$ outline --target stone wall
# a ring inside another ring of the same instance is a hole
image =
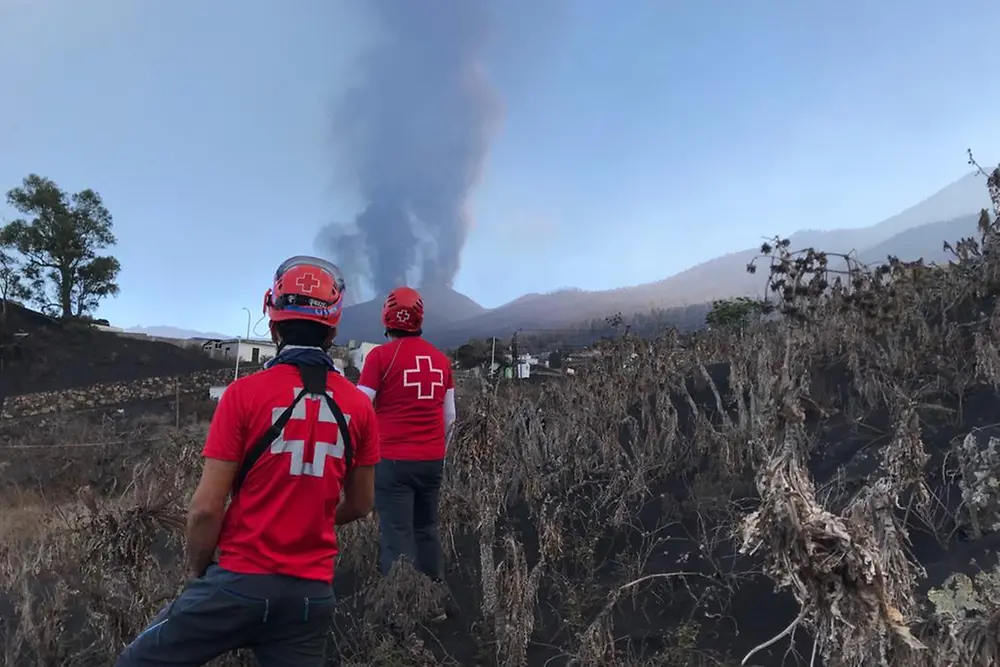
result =
[[[21,418],[60,412],[84,410],[116,406],[139,401],[160,399],[174,396],[178,393],[185,395],[202,393],[208,399],[210,387],[227,385],[233,381],[234,368],[224,368],[177,376],[163,376],[131,381],[97,384],[81,388],[24,394],[7,397],[0,405],[0,419]],[[455,386],[461,390],[477,384],[478,380],[460,372],[455,372]],[[261,366],[241,365],[239,371],[240,377],[256,372]]]
[[[93,385],[88,387],[66,390],[17,395],[6,398],[0,410],[0,419],[26,417],[66,411],[74,411],[115,406],[138,401],[158,399],[173,396],[179,393],[187,395],[203,392],[207,399],[209,387],[228,384],[233,380],[234,368],[224,368],[178,376],[164,376],[137,380]],[[241,377],[259,370],[259,366],[241,366],[239,373]]]

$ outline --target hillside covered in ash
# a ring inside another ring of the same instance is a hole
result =
[[[162,342],[118,335],[112,332],[98,330],[83,320],[61,320],[47,316],[10,302],[0,322],[0,400],[6,396],[87,386],[100,383],[128,381],[152,377],[183,374],[225,367],[224,363],[210,358],[197,349],[189,349]]]
[[[384,580],[376,574],[377,517],[341,529],[337,574],[338,614],[330,635],[331,665],[665,666],[988,667],[1000,658],[1000,480],[1000,309],[1000,226],[984,211],[977,237],[952,242],[954,262],[944,267],[894,261],[873,270],[845,260],[847,273],[830,269],[836,257],[778,240],[768,250],[775,317],[735,331],[716,330],[685,337],[673,330],[651,340],[628,334],[601,344],[596,362],[586,372],[534,386],[505,383],[470,388],[461,398],[459,427],[448,459],[441,511],[451,589],[460,612],[435,625],[426,584],[403,568]],[[179,552],[183,512],[196,475],[204,422],[197,416],[159,424],[151,417],[138,425],[91,423],[88,438],[97,442],[105,429],[134,428],[142,447],[76,455],[71,469],[38,465],[43,453],[5,455],[7,465],[49,470],[44,500],[5,501],[4,520],[32,527],[0,534],[0,638],[6,665],[106,665],[184,579]],[[60,424],[3,424],[3,442],[26,441]],[[73,488],[85,466],[101,471],[102,487]],[[990,177],[991,195],[1000,206],[1000,171]],[[218,664],[252,665],[250,657],[234,656]]]

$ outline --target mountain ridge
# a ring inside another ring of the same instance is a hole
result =
[[[198,338],[219,339],[227,339],[237,337],[233,335],[221,334],[214,332],[205,332],[176,327],[168,325],[153,325],[149,326],[136,326],[124,328],[125,333],[142,334],[154,337],[181,339],[194,339]]]
[[[451,346],[476,338],[509,335],[516,330],[565,328],[620,312],[630,314],[661,308],[680,307],[740,296],[763,296],[766,286],[767,272],[747,273],[746,265],[760,255],[759,248],[749,248],[723,254],[659,280],[632,286],[601,290],[563,289],[548,293],[530,293],[467,318],[429,307],[425,335],[439,344]],[[941,256],[940,249],[944,240],[953,241],[968,235],[969,220],[991,204],[983,177],[977,173],[968,173],[957,180],[899,213],[872,225],[824,230],[799,230],[789,237],[793,248],[813,247],[835,253],[867,258],[867,262],[884,261],[889,254],[908,260]],[[377,305],[368,306],[366,310],[355,310],[365,304],[345,308],[344,327],[352,332],[351,338],[378,340],[381,336],[381,324],[371,317]],[[928,242],[927,234],[940,234],[941,238]],[[871,250],[883,254],[879,258]]]
[[[628,315],[654,310],[704,304],[723,298],[763,296],[767,279],[766,270],[749,275],[745,266],[759,255],[759,248],[748,248],[722,254],[662,279],[636,285],[602,290],[563,288],[545,293],[531,292],[494,308],[485,308],[471,298],[448,287],[421,288],[427,311],[425,335],[439,345],[454,346],[473,338],[508,335],[519,330],[549,330],[569,328],[619,312]],[[883,261],[891,254],[906,260],[947,261],[949,257],[941,250],[943,241],[955,241],[974,232],[980,210],[991,206],[983,175],[970,172],[921,201],[873,225],[825,230],[808,229],[796,231],[789,238],[793,248],[811,247],[839,254],[851,254],[864,263]],[[382,340],[381,297],[346,307],[337,340]]]

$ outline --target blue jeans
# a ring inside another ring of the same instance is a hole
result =
[[[434,580],[439,580],[443,577],[442,552],[438,522],[438,507],[444,464],[444,460],[416,461],[383,459],[376,467],[375,482],[375,506],[378,514],[380,534],[380,570],[385,576],[400,557],[407,557],[416,568]]]
[[[331,584],[279,575],[251,575],[234,573],[212,564],[203,576],[189,584],[179,597],[156,615],[148,626],[123,652],[115,667],[199,667],[221,655],[239,648],[250,648],[262,667],[323,667],[334,611],[334,598]]]

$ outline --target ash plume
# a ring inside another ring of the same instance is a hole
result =
[[[482,59],[493,22],[488,0],[366,0],[364,6],[371,14],[378,32],[373,49],[359,61],[358,83],[346,90],[334,114],[334,133],[337,156],[349,170],[365,204],[352,226],[333,224],[320,231],[318,247],[342,266],[351,285],[369,284],[378,296],[403,283],[450,287],[460,266],[460,256],[472,223],[468,200],[479,178],[491,138],[502,117],[501,103],[485,72]]]

